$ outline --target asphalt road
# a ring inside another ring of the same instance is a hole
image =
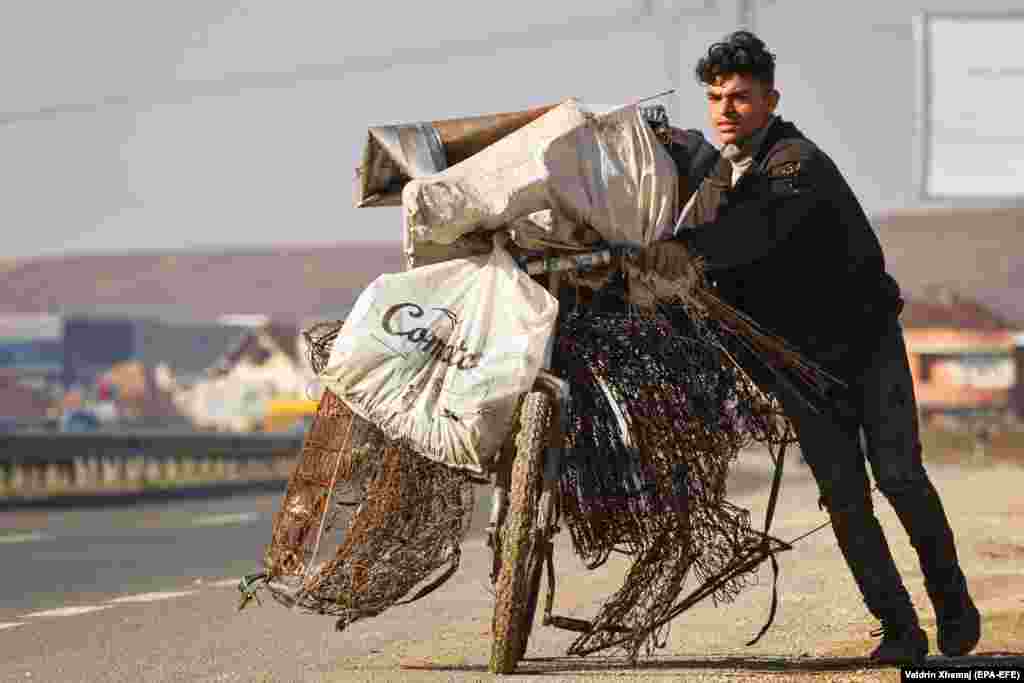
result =
[[[280,502],[281,493],[242,493],[225,497],[183,498],[157,501],[127,497],[104,507],[37,507],[0,512],[0,565],[4,574],[0,586],[0,623],[14,621],[18,614],[49,609],[148,591],[181,590],[200,582],[211,582],[260,570],[263,549],[271,538],[272,517]],[[481,486],[468,539],[479,537],[486,523],[489,504],[487,491]],[[738,491],[757,485],[759,478],[741,477],[732,486]]]
[[[486,502],[480,497],[474,529],[463,545],[462,568],[448,584],[415,605],[397,607],[336,634],[330,618],[294,613],[272,602],[237,612],[237,577],[258,567],[279,495],[265,494],[82,510],[28,510],[0,513],[0,681],[210,681],[485,680],[492,600],[487,579],[489,556],[479,532],[485,520]],[[746,680],[755,671],[833,671],[835,681],[863,668],[870,622],[858,599],[827,529],[780,557],[782,603],[775,627],[755,649],[742,644],[759,629],[767,614],[770,573],[726,608],[706,601],[678,620],[667,650],[636,672],[624,661],[593,656],[583,660],[562,656],[573,634],[539,627],[523,670],[550,680],[659,680],[723,674],[722,680]],[[1020,469],[971,481],[948,467],[938,477],[965,539],[963,553],[985,607],[1024,604],[1024,576],[1018,571],[1024,552],[1017,521],[1024,510],[1016,501]],[[560,578],[555,611],[568,616],[592,616],[602,600],[620,585],[625,562],[614,559],[599,571],[587,572],[573,556],[565,533],[560,535],[555,564]],[[813,483],[795,457],[790,459],[777,517],[777,533],[788,540],[822,522]],[[752,458],[735,469],[729,495],[760,519],[770,470]],[[904,541],[894,543],[916,598],[922,592]],[[882,523],[891,529],[893,518],[887,511]]]
[[[164,680],[304,680],[331,669],[334,657],[371,653],[397,641],[433,638],[438,626],[476,613],[481,637],[486,639],[492,600],[487,579],[489,555],[481,537],[490,507],[486,489],[480,487],[470,532],[464,543],[462,569],[450,585],[462,586],[446,597],[382,615],[339,637],[328,618],[292,613],[272,602],[237,614],[237,577],[260,568],[262,551],[270,539],[272,519],[282,493],[240,493],[229,497],[151,501],[127,498],[107,507],[35,508],[0,511],[0,653],[0,680],[109,681]],[[764,483],[765,472],[739,474],[732,485],[737,492],[754,489]]]
[[[112,507],[79,509],[28,509],[0,513],[0,561],[4,577],[0,584],[0,622],[10,621],[16,614],[27,610],[38,611],[130,593],[180,588],[194,582],[250,572],[259,566],[262,547],[269,541],[271,521],[278,494],[240,494],[225,499],[177,500],[153,502],[123,500]]]

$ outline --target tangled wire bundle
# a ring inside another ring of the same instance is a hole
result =
[[[571,382],[570,428],[560,479],[563,515],[577,553],[592,567],[603,563],[614,549],[635,558],[620,590],[605,602],[591,629],[574,642],[569,653],[582,654],[615,647],[634,658],[646,643],[648,653],[663,636],[662,627],[676,610],[686,576],[692,572],[701,583],[715,580],[763,541],[763,535],[751,528],[748,512],[725,500],[727,470],[742,448],[754,441],[776,447],[787,439],[784,422],[771,398],[757,388],[724,350],[727,334],[713,321],[680,306],[662,308],[662,314],[642,317],[625,312],[571,311],[560,322],[555,362],[559,374]],[[750,575],[742,572],[717,582],[710,595],[716,601],[733,599]]]
[[[332,393],[326,390],[273,524],[273,537],[263,559],[270,589],[276,600],[314,612],[336,616],[338,631],[359,619],[374,616],[396,604],[413,601],[451,576],[459,564],[461,540],[466,532],[473,506],[473,485],[465,473],[421,457],[408,448],[384,436],[375,426],[355,415]],[[417,586],[422,586],[420,593],[403,601]],[[447,564],[448,570],[436,578],[436,574]]]

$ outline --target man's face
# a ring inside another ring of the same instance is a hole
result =
[[[742,141],[767,124],[778,103],[779,93],[747,74],[726,74],[707,87],[706,91],[711,122],[721,143],[725,145]]]

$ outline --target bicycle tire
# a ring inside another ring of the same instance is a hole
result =
[[[501,531],[501,566],[497,582],[492,627],[492,649],[489,671],[502,674],[512,673],[525,653],[537,606],[544,558],[536,527],[539,500],[542,492],[544,455],[547,448],[552,411],[552,399],[544,392],[531,392],[524,399],[521,411],[510,485],[508,507]]]
[[[528,583],[527,602],[521,617],[521,627],[516,643],[515,660],[516,664],[524,658],[534,623],[541,590],[541,582],[543,577],[544,555],[538,547],[534,547],[529,554],[525,569]]]

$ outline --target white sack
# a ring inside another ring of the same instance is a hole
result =
[[[634,105],[596,116],[571,98],[530,124],[445,171],[412,180],[403,189],[403,208],[406,228],[413,241],[449,244],[470,231],[498,229],[541,211],[550,210],[564,220],[594,228],[606,241],[645,245],[674,226],[678,189],[676,166]]]
[[[453,466],[480,472],[487,470],[508,434],[518,400],[533,385],[553,333],[558,307],[557,300],[517,267],[508,251],[496,245],[490,255],[448,261],[378,278],[361,294],[335,341],[321,380],[354,411],[372,422],[391,437],[407,440],[421,455]]]
[[[678,198],[678,175],[674,162],[635,106],[629,106],[598,116],[551,142],[543,151],[544,165],[549,175],[546,185],[551,204],[559,213],[576,222],[593,228],[609,243],[645,246],[657,240],[661,232],[673,229]]]

